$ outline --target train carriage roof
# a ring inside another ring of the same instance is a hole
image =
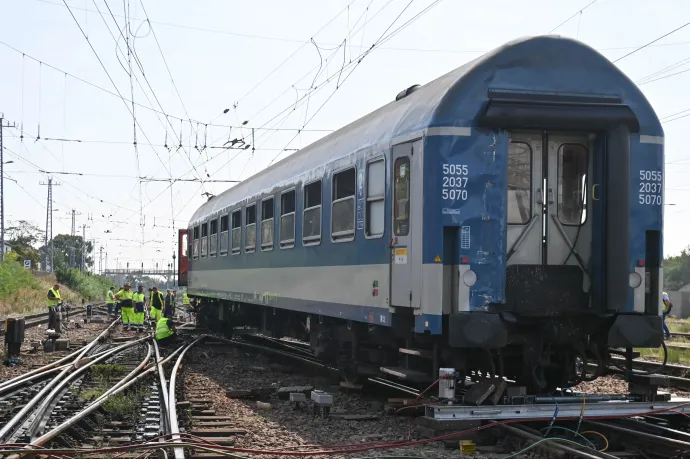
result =
[[[611,62],[592,48],[578,41],[557,36],[539,36],[519,39],[508,43],[420,87],[401,99],[390,103],[309,145],[229,189],[205,203],[193,214],[190,225],[209,215],[294,182],[297,178],[322,168],[336,159],[366,148],[388,145],[391,139],[432,127],[475,127],[489,99],[489,90],[558,94],[615,97],[628,106],[637,119],[640,134],[663,137],[663,130],[651,106],[638,88]]]

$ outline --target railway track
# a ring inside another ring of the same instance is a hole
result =
[[[49,323],[49,316],[48,311],[44,313],[31,314],[21,317],[25,319],[25,328],[30,328]],[[84,309],[80,308],[69,312],[69,317],[84,316],[88,312]],[[98,303],[94,305],[94,313],[106,313],[102,308],[106,303]],[[0,336],[5,334],[6,321],[2,320],[0,323]]]

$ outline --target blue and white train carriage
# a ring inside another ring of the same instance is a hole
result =
[[[391,103],[316,142],[206,202],[195,212],[188,227],[190,259],[180,272],[191,296],[200,299],[208,322],[228,330],[234,325],[253,323],[276,335],[291,335],[308,339],[317,353],[352,374],[382,371],[405,379],[430,379],[439,366],[505,375],[541,389],[572,384],[592,375],[581,374],[582,362],[606,363],[609,347],[657,347],[661,345],[660,305],[663,198],[663,132],[656,114],[639,89],[608,60],[581,42],[554,36],[543,36],[513,41],[425,85],[404,89]]]

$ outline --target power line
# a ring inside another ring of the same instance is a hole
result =
[[[641,50],[662,39],[689,25],[690,25],[689,21],[681,26],[655,39],[641,46],[619,58],[613,61],[613,63],[619,62],[621,60],[631,55],[636,53]]]
[[[583,14],[581,13],[599,0],[593,0],[588,4],[584,7],[580,9],[561,23],[548,32],[548,34],[550,34],[568,22],[579,14]]]

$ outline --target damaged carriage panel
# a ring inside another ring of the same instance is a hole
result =
[[[476,275],[476,282],[470,290],[470,310],[485,310],[490,303],[502,303],[504,299],[506,223],[506,173],[507,134],[483,129],[472,129],[471,136],[442,135],[425,137],[425,165],[424,250],[423,261],[425,265],[444,264],[454,273],[458,265],[468,266]],[[448,278],[442,288],[436,291],[438,304],[442,302],[441,294],[450,295],[453,282]],[[456,300],[451,302],[451,312],[459,312]],[[425,298],[430,299],[431,295],[425,292]]]

